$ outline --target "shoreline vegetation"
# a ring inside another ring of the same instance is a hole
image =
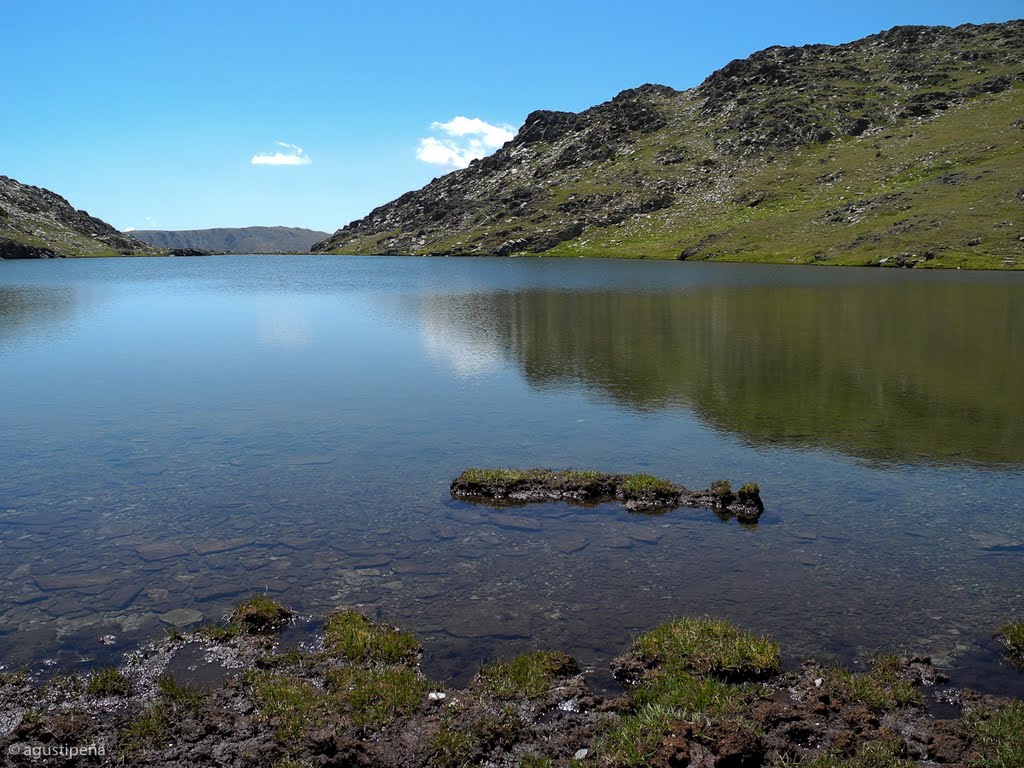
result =
[[[642,634],[609,665],[624,692],[605,696],[591,691],[576,660],[561,652],[541,649],[484,664],[466,689],[454,689],[426,677],[419,667],[425,651],[414,635],[345,607],[326,615],[317,641],[292,648],[277,642],[276,633],[294,620],[295,612],[259,594],[241,604],[221,623],[186,634],[172,628],[166,637],[126,656],[124,665],[38,682],[23,672],[0,672],[0,753],[59,765],[206,766],[425,766],[598,766],[832,768],[908,768],[919,765],[1007,768],[1024,764],[1024,702],[949,687],[927,657],[878,656],[864,673],[807,661],[797,670],[783,671],[779,644],[720,619],[681,617]],[[1024,620],[999,630],[1011,658],[1021,662],[1015,644],[1024,630]]]
[[[452,481],[450,488],[453,497],[462,499],[515,504],[561,501],[583,504],[593,504],[616,500],[631,512],[664,512],[680,506],[712,509],[722,516],[735,516],[741,523],[756,523],[764,509],[758,484],[747,482],[734,493],[729,480],[716,480],[706,490],[692,491],[661,478],[642,473],[626,475],[604,473],[591,470],[572,470],[485,468],[469,468]]]
[[[774,258],[769,254],[756,258],[732,258],[725,256],[714,259],[715,264],[760,264],[778,266],[798,266],[899,269],[958,270],[977,272],[1024,272],[1024,261],[990,260],[975,253],[944,260],[909,260],[900,255],[894,257],[854,262],[797,261],[789,258]],[[0,261],[126,258],[197,257],[239,256],[243,255],[272,256],[362,257],[368,254],[354,253],[298,251],[248,254],[183,248],[170,251],[155,248],[134,253],[125,253],[106,250],[86,253],[62,253],[45,246],[0,237]],[[376,254],[372,255],[405,258],[533,258],[559,260],[566,258],[629,261],[648,260],[646,255],[623,253],[600,253],[581,255],[549,253],[503,255],[493,254],[433,253],[413,254]],[[687,261],[683,260],[654,257],[654,261]]]

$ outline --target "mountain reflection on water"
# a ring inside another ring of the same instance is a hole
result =
[[[1017,285],[922,283],[833,285],[720,286],[677,292],[534,290],[424,296],[422,306],[427,325],[449,327],[457,348],[473,350],[477,358],[499,355],[515,363],[531,386],[542,389],[581,385],[596,397],[642,413],[689,407],[710,425],[750,442],[832,450],[870,461],[992,464],[1024,464],[1024,399],[1010,381],[1024,385],[1024,303]]]

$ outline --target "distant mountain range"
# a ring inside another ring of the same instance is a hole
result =
[[[234,253],[243,254],[308,252],[313,244],[326,238],[329,233],[301,228],[253,226],[255,227],[168,231],[160,230],[132,230],[129,234],[133,237],[158,247],[173,250],[196,250],[219,253]]]
[[[177,231],[139,231],[121,232],[105,222],[75,208],[64,198],[50,190],[25,184],[5,176],[0,176],[0,259],[165,255],[199,255],[203,253],[281,253],[308,252],[314,243],[327,237],[329,233],[305,229],[282,227],[256,227]]]
[[[1024,257],[1024,21],[956,27],[899,27],[848,44],[769,48],[716,71],[698,87],[683,92],[659,85],[640,86],[581,113],[537,111],[530,114],[516,136],[497,152],[384,205],[312,247],[314,251],[351,254],[552,255],[917,266],[1021,267]]]
[[[120,232],[108,224],[81,210],[77,210],[64,198],[49,190],[24,184],[5,176],[0,176],[0,258],[48,258],[74,256],[98,256],[139,255],[162,253],[159,249]]]

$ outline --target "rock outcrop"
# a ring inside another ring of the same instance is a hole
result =
[[[998,24],[956,27],[899,27],[841,46],[772,47],[719,69],[697,88],[681,91],[658,85],[643,85],[578,114],[543,110],[530,113],[516,136],[496,152],[381,206],[312,247],[315,252],[366,254],[528,255],[533,254],[880,264],[884,257],[910,252],[914,264],[1012,266],[1024,261],[1024,243],[1010,223],[1019,218],[1018,181],[1024,171],[1024,135],[1017,117],[1024,108],[1024,20]],[[858,222],[819,224],[828,210],[897,193],[900,205],[874,208]],[[969,180],[957,187],[939,181],[953,171]]]
[[[83,256],[140,255],[158,253],[161,250],[120,232],[107,223],[73,207],[66,199],[47,189],[24,184],[5,176],[0,176],[0,259],[48,258]]]

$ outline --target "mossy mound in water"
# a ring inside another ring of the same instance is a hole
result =
[[[286,625],[295,614],[266,595],[256,595],[251,598],[239,604],[230,616],[232,626],[251,634],[271,634]]]
[[[1013,662],[1019,666],[1024,667],[1024,619],[1006,623],[1000,630],[997,637],[1004,646],[1007,655]]]
[[[756,522],[764,510],[757,483],[746,483],[736,495],[731,490],[731,484],[726,480],[715,481],[708,490],[694,491],[648,474],[609,474],[595,471],[535,469],[469,468],[451,482],[451,493],[455,498],[481,499],[527,503],[560,500],[582,503],[594,503],[617,500],[630,511],[660,511],[682,506],[710,508],[733,514],[742,522]]]

